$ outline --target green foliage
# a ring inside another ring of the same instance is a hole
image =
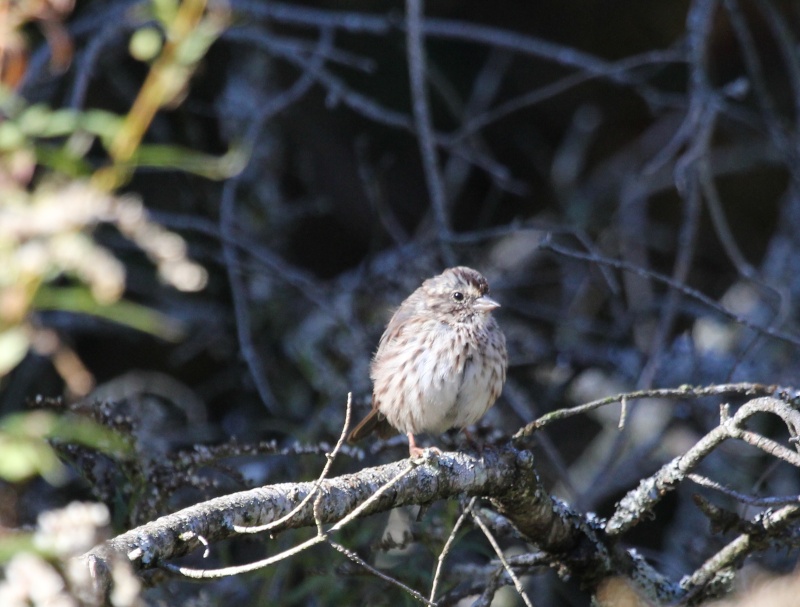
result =
[[[31,315],[38,310],[62,310],[96,316],[169,339],[177,339],[181,332],[178,324],[162,314],[125,300],[125,266],[94,240],[93,231],[101,223],[113,224],[122,234],[136,243],[158,267],[160,279],[183,291],[195,291],[205,286],[206,271],[186,258],[186,246],[181,237],[148,220],[143,204],[130,195],[119,197],[115,192],[140,166],[178,170],[213,179],[224,179],[242,170],[245,155],[234,148],[220,158],[175,145],[143,144],[142,139],[158,110],[180,102],[194,70],[227,24],[227,12],[221,8],[208,6],[204,0],[155,0],[139,9],[158,21],[157,27],[142,19],[142,28],[131,37],[131,53],[137,58],[151,63],[150,72],[127,116],[103,110],[52,108],[43,103],[31,104],[8,89],[0,89],[0,252],[0,378],[12,370],[32,347],[38,329],[31,325]],[[88,155],[98,142],[107,155],[106,161]]]
[[[9,415],[0,420],[0,478],[10,482],[19,482],[40,476],[52,484],[58,484],[65,479],[65,470],[49,441],[64,442],[82,445],[99,451],[121,457],[131,453],[131,447],[125,439],[116,433],[93,421],[82,417],[72,416],[65,416],[43,411],[34,411],[25,413]]]
[[[34,308],[38,310],[58,310],[89,314],[171,341],[176,341],[182,337],[184,333],[181,323],[175,319],[150,308],[124,299],[108,304],[100,304],[87,288],[81,286],[73,287],[53,287],[45,285],[38,290],[33,302]]]

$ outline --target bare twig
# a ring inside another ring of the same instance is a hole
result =
[[[435,601],[436,593],[443,567],[444,561],[448,554],[455,540],[457,533],[470,514],[476,499],[474,496],[469,502],[457,520],[446,541],[437,559],[437,563],[429,597],[429,601],[432,603]]]
[[[396,579],[371,566],[354,552],[339,544],[331,540],[327,540],[329,544],[338,551],[373,575],[387,582],[400,588],[407,593],[420,602],[427,605],[435,606],[437,604],[430,600],[426,599],[422,594]]]
[[[797,38],[785,22],[785,19],[773,3],[764,0],[760,0],[757,4],[764,15],[778,45],[786,70],[792,93],[791,97],[794,101],[794,120],[787,127],[788,132],[787,137],[789,145],[785,148],[787,168],[791,173],[795,187],[800,183],[800,171],[798,167],[798,144],[800,140],[800,99],[800,62],[797,57],[796,49],[798,42]]]
[[[237,335],[242,353],[262,401],[270,411],[275,412],[275,398],[264,371],[264,366],[251,334],[251,318],[246,295],[247,291],[245,282],[241,276],[237,251],[231,243],[235,240],[236,226],[236,217],[235,208],[237,187],[242,174],[226,182],[222,196],[220,214],[220,232],[222,237],[223,253],[228,272],[236,320]],[[252,121],[248,134],[248,144],[252,146],[266,123],[274,116],[290,106],[304,95],[314,83],[314,79],[310,72],[305,72],[288,90],[272,99]],[[321,51],[312,60],[313,67],[319,68],[324,60],[324,55]],[[330,34],[322,37],[319,44],[320,49],[324,49],[331,44]]]
[[[709,396],[738,396],[743,397],[770,396],[775,394],[781,390],[778,386],[749,383],[736,383],[734,384],[724,384],[701,387],[683,386],[673,389],[657,389],[634,391],[603,398],[571,408],[561,409],[547,413],[518,431],[513,438],[517,439],[528,435],[556,421],[583,414],[603,406],[620,402],[624,399],[631,400],[646,398],[665,398],[674,399],[697,398]]]
[[[641,67],[664,64],[683,62],[685,58],[683,54],[674,50],[660,50],[622,59],[607,66],[606,70],[592,73],[580,72],[571,75],[502,103],[491,110],[469,119],[447,140],[457,140],[468,136],[479,131],[521,109],[543,102],[591,80],[604,77],[610,77],[618,73],[622,74]]]
[[[352,410],[352,393],[348,393],[345,418],[340,436],[333,450],[330,454],[326,454],[326,463],[319,477],[316,482],[313,490],[292,510],[283,517],[277,520],[261,526],[248,527],[233,525],[234,531],[245,534],[250,533],[259,533],[268,531],[282,525],[298,512],[305,507],[308,502],[318,494],[322,481],[326,478],[332,466],[339,451],[345,442],[349,430]]]
[[[443,242],[448,239],[450,231],[447,207],[447,197],[439,166],[434,138],[431,114],[426,91],[426,60],[424,47],[423,18],[423,0],[406,0],[406,18],[407,22],[406,45],[412,104],[420,153],[427,186],[437,228],[438,239]]]
[[[718,109],[707,78],[707,59],[706,46],[713,23],[717,0],[699,0],[692,3],[687,19],[688,56],[690,69],[690,103],[686,118],[694,140],[676,163],[676,180],[679,192],[683,198],[683,219],[679,233],[671,280],[678,284],[686,284],[696,246],[702,201],[698,178],[697,164],[708,155],[711,138],[714,133]],[[637,387],[650,387],[658,369],[665,344],[671,332],[683,292],[674,288],[669,293],[661,312],[656,332],[649,345],[648,359],[640,374]],[[621,436],[616,445],[621,450]]]
[[[755,331],[786,342],[796,346],[800,346],[800,337],[769,327],[765,327],[729,311],[723,306],[701,292],[671,278],[665,275],[627,262],[591,254],[586,254],[555,244],[550,240],[540,245],[542,249],[551,251],[560,255],[611,267],[656,280],[700,302],[712,310]]]
[[[687,593],[683,600],[687,601],[714,582],[715,578],[730,575],[730,568],[734,566],[752,550],[755,544],[769,537],[777,537],[785,533],[787,526],[796,521],[800,513],[800,507],[796,505],[788,505],[776,511],[767,511],[764,516],[760,518],[759,525],[763,530],[760,534],[743,534],[732,541],[710,558],[699,568],[681,581],[681,586]]]
[[[762,507],[770,507],[787,505],[800,503],[800,495],[773,497],[756,497],[739,492],[701,475],[692,473],[686,476],[687,478],[698,485],[718,491],[740,502],[751,506]]]
[[[615,512],[605,525],[605,531],[610,535],[615,536],[623,533],[641,521],[644,513],[649,512],[661,499],[698,466],[700,462],[723,442],[731,438],[737,438],[780,458],[800,468],[800,455],[794,451],[741,427],[750,416],[762,412],[771,413],[782,419],[794,437],[793,428],[799,427],[800,413],[784,402],[772,397],[758,397],[745,403],[730,419],[724,421],[701,439],[688,451],[667,463],[654,475],[641,481],[638,487],[621,499]]]
[[[519,578],[513,570],[511,566],[506,559],[501,548],[494,537],[490,530],[483,521],[479,514],[473,511],[472,518],[483,532],[489,542],[494,550],[503,567],[513,582],[515,588],[523,601],[527,607],[534,607],[526,593]]]

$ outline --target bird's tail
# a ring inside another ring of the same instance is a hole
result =
[[[390,425],[383,414],[378,409],[373,408],[369,413],[349,434],[347,438],[347,443],[354,443],[366,437],[375,430],[380,438],[385,438],[395,433],[394,429]]]

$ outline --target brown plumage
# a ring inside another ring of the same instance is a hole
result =
[[[501,392],[506,377],[507,357],[504,335],[490,313],[500,305],[488,296],[488,282],[478,271],[459,265],[427,280],[403,302],[391,318],[381,338],[371,365],[370,375],[373,382],[372,410],[350,433],[348,440],[354,443],[376,430],[381,438],[391,435],[395,429],[408,434],[410,455],[418,455],[421,449],[416,446],[414,435],[421,432],[441,433],[451,428],[463,428],[477,422],[494,403]]]

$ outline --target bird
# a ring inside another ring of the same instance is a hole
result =
[[[480,272],[465,266],[456,266],[428,279],[401,303],[386,326],[370,365],[370,376],[373,383],[372,409],[347,437],[353,444],[375,431],[384,439],[397,431],[407,434],[410,457],[418,457],[425,451],[416,444],[415,435],[421,433],[440,434],[451,428],[463,429],[477,422],[498,399],[505,381],[508,361],[505,336],[491,313],[501,305],[489,296],[489,283]]]

